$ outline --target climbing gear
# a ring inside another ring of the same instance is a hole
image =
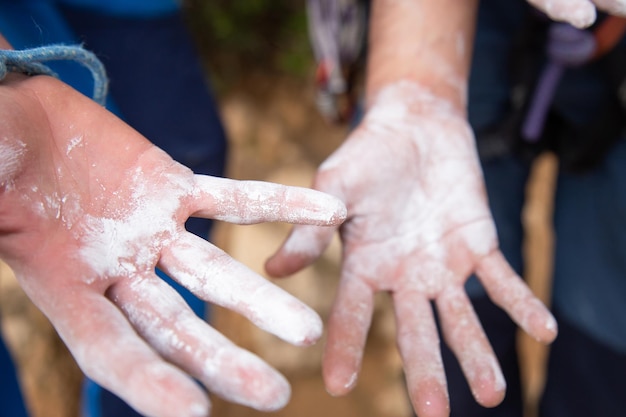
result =
[[[563,23],[553,23],[549,28],[546,52],[548,60],[539,78],[529,110],[522,128],[522,137],[531,142],[537,142],[542,132],[543,126],[553,95],[566,68],[580,66],[600,58],[615,47],[626,29],[626,19],[608,15],[595,31],[582,30]]]
[[[310,38],[317,64],[315,79],[317,97],[316,103],[321,114],[328,120],[335,123],[347,122],[351,117],[358,102],[357,81],[364,66],[364,57],[366,38],[368,1],[359,0],[307,0],[307,12]]]
[[[626,127],[626,56],[621,42],[626,31],[626,19],[612,16],[600,16],[599,22],[590,29],[582,30],[563,23],[552,22],[544,16],[530,13],[521,34],[519,43],[512,53],[512,90],[518,94],[511,101],[509,114],[502,122],[476,133],[480,157],[487,159],[513,152],[528,160],[532,160],[536,155],[546,150],[555,152],[558,156],[563,169],[573,172],[582,172],[596,166],[611,148],[624,134]],[[593,110],[595,115],[588,124],[575,120],[568,120],[553,109],[553,99],[562,78],[567,72],[592,65],[610,92],[599,108]]]
[[[92,74],[94,81],[93,99],[101,105],[105,105],[108,87],[108,81],[105,68],[101,61],[96,56],[96,55],[80,46],[62,45],[57,44],[22,50],[0,50],[0,81],[4,79],[8,72],[18,72],[30,75],[48,75],[58,78],[57,74],[43,62],[65,60],[75,61],[87,68]]]

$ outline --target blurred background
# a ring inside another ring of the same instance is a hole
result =
[[[291,185],[310,186],[316,167],[345,139],[348,127],[327,124],[316,109],[314,91],[314,63],[308,37],[304,3],[285,0],[212,0],[186,0],[187,17],[218,100],[230,143],[227,175],[232,178],[265,180]],[[217,328],[236,343],[258,354],[286,375],[293,387],[292,400],[286,409],[269,415],[282,416],[409,417],[411,413],[405,391],[400,361],[396,351],[393,315],[386,294],[378,297],[360,380],[354,391],[346,397],[334,398],[327,394],[323,385],[320,366],[323,341],[310,348],[295,348],[255,328],[238,315],[216,308],[211,309],[211,320]],[[76,417],[82,374],[46,319],[25,297],[8,268],[0,262],[0,314],[3,332],[19,366],[22,385],[33,417]],[[552,235],[548,225],[552,208],[549,196],[554,185],[555,159],[546,155],[538,160],[528,192],[530,197],[524,218],[528,231],[526,250],[529,265],[527,278],[535,291],[546,299]],[[244,226],[217,224],[213,242],[262,275],[264,261],[276,250],[289,231],[289,225],[271,224]],[[340,252],[338,241],[334,241],[322,259],[312,266],[290,278],[275,282],[314,308],[325,318],[330,308],[339,274]],[[529,417],[534,416],[533,401],[541,389],[545,349],[526,337],[520,337]],[[245,417],[268,415],[214,399],[214,417]]]

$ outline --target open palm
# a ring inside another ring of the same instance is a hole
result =
[[[557,331],[551,315],[509,266],[499,250],[495,227],[489,210],[471,131],[461,114],[455,113],[449,105],[424,91],[403,85],[401,90],[410,92],[413,96],[382,97],[374,104],[359,127],[337,151],[321,166],[314,186],[346,201],[349,219],[339,228],[343,246],[343,262],[339,289],[330,318],[328,342],[324,359],[324,376],[329,391],[336,394],[347,393],[356,382],[373,308],[373,296],[378,290],[392,293],[398,328],[398,342],[414,407],[420,416],[442,416],[447,414],[448,404],[446,383],[431,300],[436,305],[446,342],[456,354],[477,400],[483,405],[492,406],[500,402],[505,392],[505,383],[496,358],[474,312],[463,286],[467,278],[476,272],[492,299],[503,308],[528,332],[543,341],[551,341]],[[289,274],[309,264],[319,255],[332,236],[332,230],[297,225],[282,248],[266,264],[269,273],[278,276]]]
[[[282,221],[322,225],[338,225],[345,216],[345,208],[337,199],[315,191],[258,182],[243,182],[197,175],[176,162],[110,113],[62,83],[48,77],[15,78],[0,87],[0,111],[3,129],[0,141],[3,166],[0,170],[0,252],[33,302],[47,315],[81,366],[91,378],[122,397],[141,413],[153,416],[207,416],[210,402],[194,378],[223,398],[267,411],[282,407],[291,393],[285,378],[248,351],[242,350],[194,315],[182,298],[153,272],[158,266],[201,298],[240,312],[260,327],[298,346],[313,343],[321,335],[321,321],[311,309],[237,262],[216,247],[184,230],[184,222],[192,215],[244,224],[266,221]]]

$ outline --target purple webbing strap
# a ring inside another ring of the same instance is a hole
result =
[[[528,142],[534,143],[539,140],[543,131],[546,118],[556,90],[566,67],[573,67],[587,63],[592,56],[596,48],[595,38],[591,32],[578,29],[570,25],[561,23],[553,23],[549,31],[547,48],[548,62],[542,72],[535,88],[531,103],[521,129],[522,137]]]

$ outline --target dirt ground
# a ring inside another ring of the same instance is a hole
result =
[[[322,121],[314,107],[311,87],[307,83],[260,78],[254,81],[257,89],[254,95],[236,90],[221,98],[222,111],[231,142],[229,176],[241,179],[259,179],[294,185],[309,186],[316,166],[339,144],[345,135],[345,129],[329,126]],[[369,339],[361,377],[355,390],[344,398],[333,398],[325,392],[321,378],[320,366],[322,341],[311,348],[294,348],[254,328],[239,316],[219,309],[213,309],[213,321],[218,328],[237,343],[257,353],[284,373],[293,385],[293,399],[284,411],[269,414],[277,416],[408,417],[410,412],[403,385],[401,367],[394,343],[394,324],[387,297],[381,295],[377,300],[376,313]],[[33,417],[75,417],[81,374],[45,318],[29,302],[16,284],[9,270],[4,265],[0,269],[0,307],[3,331],[19,364],[23,385]],[[541,158],[537,166],[529,192],[530,199],[524,217],[530,235],[526,246],[529,263],[527,278],[535,290],[544,297],[548,296],[549,257],[552,245],[552,235],[547,223],[551,212],[551,193],[556,163],[552,157]],[[216,229],[215,242],[234,257],[262,274],[262,263],[278,246],[289,230],[285,224],[266,224],[251,226],[236,226],[221,224]],[[336,240],[320,261],[293,277],[278,283],[313,307],[324,317],[328,314],[338,276],[340,257]],[[532,403],[541,389],[545,350],[527,338],[520,338],[523,355],[523,367],[529,406],[529,416],[533,416]],[[247,417],[267,415],[214,399],[214,417]]]

